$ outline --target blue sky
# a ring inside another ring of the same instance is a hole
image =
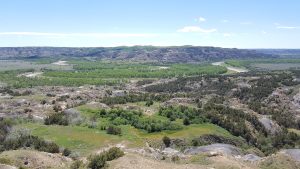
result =
[[[234,47],[241,48],[300,48],[300,0],[294,0],[175,0],[0,0],[0,46],[60,46],[81,47],[149,45],[162,46],[186,45],[205,46]]]

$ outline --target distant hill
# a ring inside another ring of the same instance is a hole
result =
[[[230,48],[206,47],[185,46],[175,47],[164,47],[142,46],[135,46],[133,47],[112,47],[106,48],[102,47],[94,48],[81,48],[59,47],[4,47],[0,48],[0,59],[19,59],[42,58],[63,58],[84,57],[96,59],[122,60],[141,61],[173,62],[193,62],[210,61],[228,59],[233,59],[237,58],[241,59],[252,58],[264,58],[277,57],[276,55],[259,52],[255,50],[250,50]]]
[[[257,49],[256,51],[260,53],[275,55],[279,55],[282,58],[300,58],[300,49]]]

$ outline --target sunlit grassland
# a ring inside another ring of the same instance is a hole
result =
[[[136,63],[118,62],[106,62],[100,61],[96,62],[84,61],[70,61],[74,69],[72,70],[57,70],[49,69],[35,70],[34,68],[30,69],[16,70],[0,71],[0,82],[17,88],[39,86],[71,86],[94,85],[112,85],[126,83],[131,79],[161,78],[169,78],[185,76],[202,75],[207,74],[212,75],[225,73],[227,69],[221,66],[214,66],[206,64],[162,64],[144,63],[140,64]],[[36,71],[43,71],[42,75],[38,77],[32,78],[25,77],[20,75],[26,72],[33,72]]]
[[[162,65],[154,64],[147,64],[125,63],[114,63],[92,62],[75,62],[74,67],[75,71],[48,71],[43,75],[50,77],[65,77],[70,78],[70,77],[74,78],[78,77],[93,78],[164,78],[173,77],[194,75],[211,74],[218,74],[225,73],[226,69],[220,66],[214,66],[206,64],[166,64]]]
[[[53,141],[59,145],[63,147],[67,147],[74,151],[77,151],[85,155],[91,152],[97,151],[97,150],[106,146],[115,144],[120,143],[124,143],[129,147],[140,147],[144,146],[147,140],[161,140],[163,136],[168,136],[171,138],[186,138],[191,139],[206,134],[214,134],[232,138],[236,138],[229,133],[229,132],[222,128],[212,124],[207,123],[201,124],[195,124],[185,127],[181,130],[175,131],[167,131],[152,133],[147,133],[146,131],[140,130],[128,125],[121,126],[122,130],[122,136],[109,135],[104,131],[100,130],[96,128],[90,128],[83,126],[63,126],[51,125],[49,126],[37,123],[23,123],[17,127],[27,128],[31,130],[33,135],[41,137],[47,140]]]
[[[61,146],[69,148],[72,150],[77,151],[85,155],[92,152],[109,145],[113,145],[119,143],[123,143],[130,147],[144,147],[147,140],[156,141],[160,141],[163,136],[167,136],[171,138],[180,138],[191,139],[207,134],[213,134],[235,139],[239,139],[230,134],[228,131],[216,125],[208,123],[198,124],[194,124],[187,126],[183,126],[183,128],[179,130],[167,130],[159,132],[149,133],[143,130],[137,129],[129,125],[121,125],[122,131],[122,135],[118,136],[106,134],[106,131],[100,129],[100,126],[109,124],[108,120],[104,118],[97,118],[97,128],[88,128],[87,125],[83,124],[80,126],[63,126],[51,125],[47,126],[42,124],[36,123],[23,123],[18,126],[23,127],[30,129],[32,132],[32,134],[55,142]],[[77,108],[86,119],[89,119],[95,116],[99,111],[99,109],[93,108],[84,105]],[[167,118],[155,114],[151,116],[154,118],[165,119]],[[137,105],[143,105],[145,102],[138,102]],[[177,120],[176,123],[182,124],[182,120]],[[159,106],[156,102],[153,107]]]
[[[288,129],[289,132],[291,132],[295,133],[300,136],[300,130],[294,129],[290,128],[292,129]]]

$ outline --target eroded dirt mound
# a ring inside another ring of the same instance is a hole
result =
[[[72,160],[59,154],[53,154],[44,152],[40,152],[32,150],[15,150],[11,151],[7,151],[3,152],[0,154],[0,158],[5,159],[11,161],[12,165],[20,167],[33,168],[45,169],[48,168],[55,168],[59,169],[68,168],[72,162]]]
[[[242,155],[242,151],[238,148],[232,145],[226,144],[212,144],[210,145],[197,147],[193,147],[185,150],[184,153],[187,154],[194,155],[202,153],[218,153],[218,154],[234,156]]]
[[[129,153],[124,156],[116,160],[109,162],[109,169],[205,169],[212,168],[216,169],[233,168],[241,168],[245,169],[256,168],[256,166],[246,163],[241,162],[234,159],[228,158],[224,156],[211,157],[211,158],[203,160],[191,162],[181,161],[173,162],[160,160],[156,160],[131,153]]]

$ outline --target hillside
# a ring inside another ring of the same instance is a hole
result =
[[[95,59],[123,60],[140,61],[177,62],[193,62],[210,61],[226,59],[231,59],[260,58],[264,58],[277,57],[273,54],[264,54],[253,50],[249,50],[230,48],[204,47],[185,46],[177,47],[163,47],[141,46],[136,46],[134,47],[121,47],[105,48],[101,47],[97,48],[72,48],[64,47],[60,48],[56,47],[8,47],[0,48],[0,59],[19,59],[42,58],[60,58],[81,57],[85,57]]]
[[[275,55],[278,55],[283,58],[299,58],[300,56],[300,49],[257,49],[256,51],[260,53]]]

